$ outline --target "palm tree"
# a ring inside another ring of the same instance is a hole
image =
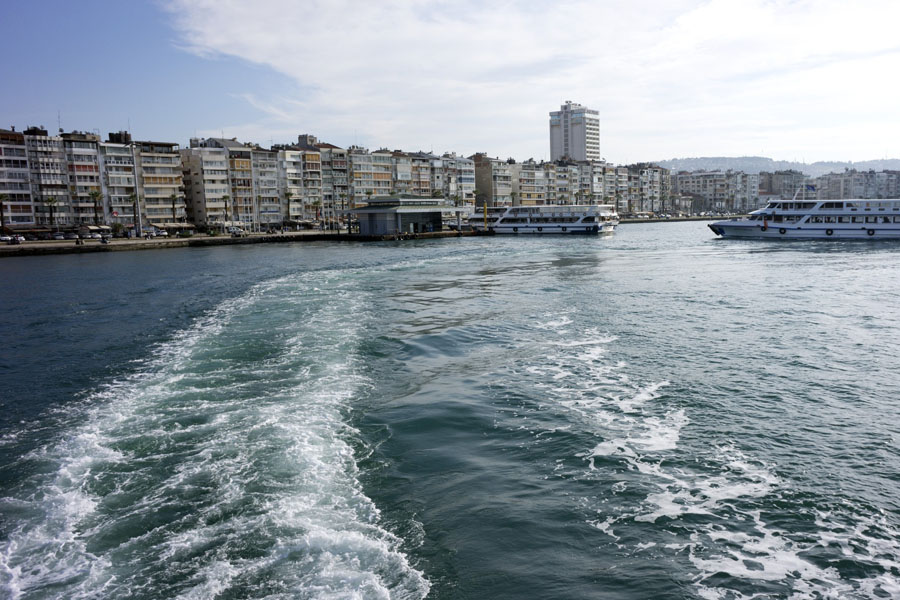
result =
[[[289,191],[284,192],[284,197],[287,207],[287,221],[291,221],[291,202],[293,195],[293,193]]]
[[[102,197],[101,191],[95,189],[90,191],[89,195],[93,203],[94,219],[94,225],[99,225],[99,218],[98,214],[99,202]]]
[[[5,214],[4,203],[8,201],[9,197],[7,194],[0,194],[0,230],[1,232],[5,224]]]
[[[133,232],[135,237],[137,237],[139,232],[138,229],[138,198],[137,194],[133,192],[129,195],[129,199],[132,203],[133,209]]]
[[[224,204],[225,218],[225,223],[223,223],[223,230],[226,225],[225,225],[229,220],[229,205],[230,195],[226,194],[222,196],[222,200]]]
[[[173,193],[170,195],[170,199],[172,207],[172,211],[173,223],[177,223],[177,210],[176,203],[178,199],[177,195]]]
[[[51,230],[54,225],[54,208],[58,202],[58,198],[56,196],[44,197],[44,203],[48,206],[49,210],[49,223]]]

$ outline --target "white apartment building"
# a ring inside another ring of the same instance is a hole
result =
[[[68,184],[68,174],[65,151],[62,138],[58,136],[50,136],[45,128],[39,127],[28,127],[24,133],[30,171],[32,197],[34,201],[35,218],[36,224],[53,227],[68,226],[74,224],[73,213],[69,203]]]
[[[75,131],[61,134],[68,172],[70,205],[72,214],[72,221],[74,225],[90,224],[99,225],[104,213],[99,158],[99,135]]]
[[[119,226],[127,228],[140,221],[138,205],[138,189],[135,164],[134,150],[129,133],[121,131],[114,133],[110,133],[107,142],[100,142],[98,155],[100,172],[101,191],[104,202],[104,210],[103,217],[106,224]]]
[[[552,162],[566,158],[578,161],[601,161],[599,142],[599,112],[570,101],[566,101],[559,110],[551,112],[549,121],[551,156]]]
[[[279,194],[282,199],[283,210],[286,220],[290,225],[305,219],[303,181],[303,152],[295,147],[281,147],[277,151]]]
[[[757,208],[759,204],[759,175],[755,173],[749,174],[738,171],[729,170],[724,172],[720,171],[707,172],[703,171],[687,172],[678,173],[674,178],[677,194],[689,194],[703,199],[703,209],[724,212],[745,212]]]
[[[329,216],[338,220],[342,219],[342,211],[347,208],[350,197],[349,176],[349,164],[347,150],[338,147],[327,143],[315,143],[314,146],[319,150],[321,159],[322,191],[322,201],[326,211]]]
[[[30,173],[27,148],[24,134],[13,129],[0,129],[0,194],[3,198],[0,203],[2,219],[0,223],[0,229],[5,226],[35,226],[34,205],[31,192]]]
[[[145,228],[151,226],[162,229],[174,229],[187,227],[183,188],[183,173],[178,143],[138,141],[133,143],[137,178],[143,205],[143,214],[147,218],[140,226]]]
[[[283,221],[283,214],[281,196],[279,189],[278,152],[259,148],[254,148],[251,152],[252,185],[256,201],[257,219],[260,229],[267,230],[280,227]]]
[[[210,138],[202,139],[192,138],[189,145],[193,148],[221,148],[226,151],[229,188],[228,208],[229,222],[247,229],[254,230],[259,229],[259,219],[256,196],[253,187],[252,152],[254,148],[250,145],[239,142],[234,138]]]
[[[353,145],[349,150],[350,168],[350,181],[351,207],[354,208],[366,205],[371,197],[390,195],[392,188],[393,166],[393,152],[383,149],[370,153],[367,149]]]
[[[397,150],[392,153],[391,162],[392,160],[392,177],[391,194],[411,194],[412,184],[412,158],[407,153]]]
[[[474,206],[475,200],[475,162],[471,159],[459,156],[454,153],[446,153],[441,157],[439,166],[435,164],[435,173],[442,172],[443,176],[441,180],[443,188],[437,188],[435,183],[434,189],[443,189],[445,198],[459,205],[468,206]]]

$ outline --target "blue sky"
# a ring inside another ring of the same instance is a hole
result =
[[[44,125],[55,131],[59,112],[62,128],[106,132],[130,127],[135,137],[185,143],[193,136],[223,135],[264,144],[294,141],[298,133],[312,133],[334,144],[472,153],[480,150],[499,157],[548,159],[547,113],[569,99],[601,111],[601,155],[617,163],[691,156],[763,155],[786,160],[861,160],[900,156],[900,122],[896,110],[900,48],[894,29],[900,18],[900,3],[893,0],[633,0],[626,2],[502,0],[490,3],[472,0],[305,0],[205,0],[0,2],[8,60],[0,102],[1,126]]]

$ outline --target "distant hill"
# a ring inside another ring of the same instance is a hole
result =
[[[653,163],[673,171],[720,170],[732,170],[750,173],[793,169],[814,177],[834,172],[839,173],[847,169],[866,170],[900,170],[900,159],[890,159],[853,162],[833,161],[822,161],[809,164],[805,163],[789,161],[777,161],[770,158],[748,156],[744,157],[715,157],[681,158],[659,161]]]

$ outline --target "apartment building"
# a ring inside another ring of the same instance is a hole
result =
[[[804,173],[794,170],[783,170],[785,171],[765,172],[759,172],[759,190],[760,194],[770,197],[777,197],[781,199],[788,200],[792,198],[798,190],[804,193],[808,178]]]
[[[671,174],[669,170],[650,163],[639,163],[627,166],[629,174],[628,203],[629,207],[627,212],[660,212],[671,209],[668,202],[671,195]]]
[[[0,229],[6,226],[18,227],[35,226],[35,213],[30,181],[31,177],[28,159],[28,153],[24,134],[12,128],[8,130],[0,128]]]
[[[489,157],[484,153],[477,153],[469,158],[474,161],[476,186],[476,196],[475,203],[476,207],[489,206],[513,206],[511,164],[507,161]]]
[[[69,195],[71,214],[71,222],[75,225],[100,224],[105,211],[101,183],[99,151],[100,135],[74,131],[61,134],[65,155],[69,184]]]
[[[226,149],[211,147],[191,147],[180,150],[181,154],[186,205],[188,220],[201,227],[214,230],[222,230],[234,224],[231,218],[232,212],[230,185],[228,178],[228,155]]]
[[[601,161],[599,142],[599,112],[568,100],[561,106],[559,111],[550,112],[549,130],[550,134],[551,160],[569,159],[579,161]]]
[[[435,173],[442,173],[442,177],[433,184],[434,189],[442,189],[444,197],[458,205],[467,206],[475,206],[475,188],[476,184],[475,169],[475,164],[472,159],[458,156],[454,153],[445,153],[440,158],[440,165],[435,167]],[[439,182],[443,186],[440,188],[436,187]]]
[[[282,200],[282,209],[286,224],[290,226],[296,226],[298,222],[304,220],[306,215],[303,182],[303,152],[294,146],[276,146],[272,148],[277,151],[278,178],[279,194]]]
[[[267,150],[255,146],[251,151],[251,162],[252,184],[256,205],[257,221],[261,230],[269,230],[281,227],[283,220],[283,213],[281,195],[279,190],[278,157],[277,151]]]
[[[234,138],[210,138],[202,139],[192,138],[189,145],[193,148],[220,148],[225,150],[226,156],[229,187],[228,202],[230,206],[228,211],[230,219],[234,224],[251,230],[256,230],[260,228],[260,220],[257,200],[253,185],[253,152],[256,147],[252,145],[239,142]]]
[[[142,210],[139,200],[140,195],[136,173],[134,150],[130,133],[123,131],[109,133],[107,141],[98,143],[98,154],[101,191],[103,198],[103,219],[106,224],[127,228],[139,223]]]
[[[676,193],[681,194],[687,194],[702,199],[702,209],[723,212],[745,212],[759,207],[759,173],[748,174],[738,171],[729,170],[724,172],[720,171],[706,172],[707,171],[682,172],[675,175]]]
[[[364,148],[352,145],[349,150],[350,168],[350,191],[352,208],[365,206],[370,198],[377,196],[391,195],[393,187],[393,153],[385,149],[370,152]]]
[[[150,226],[162,229],[174,229],[187,227],[183,188],[183,172],[179,147],[177,143],[147,141],[137,141],[133,143],[137,179],[143,207],[143,215],[147,218],[142,227]]]
[[[542,205],[546,204],[548,183],[549,178],[541,163],[537,163],[532,159],[519,163],[507,163],[511,178],[511,194],[515,205],[529,206]]]
[[[412,184],[412,159],[410,155],[399,150],[396,150],[391,153],[392,177],[391,194],[411,194]]]
[[[73,213],[69,201],[68,172],[64,145],[62,137],[49,135],[47,130],[42,127],[30,127],[23,131],[24,135],[30,172],[30,179],[36,225],[55,227],[74,225]]]
[[[348,204],[350,197],[349,172],[349,163],[347,150],[328,143],[318,142],[312,145],[320,151],[322,185],[321,189],[323,205],[329,215],[339,220],[343,219],[342,211],[348,208]]]

